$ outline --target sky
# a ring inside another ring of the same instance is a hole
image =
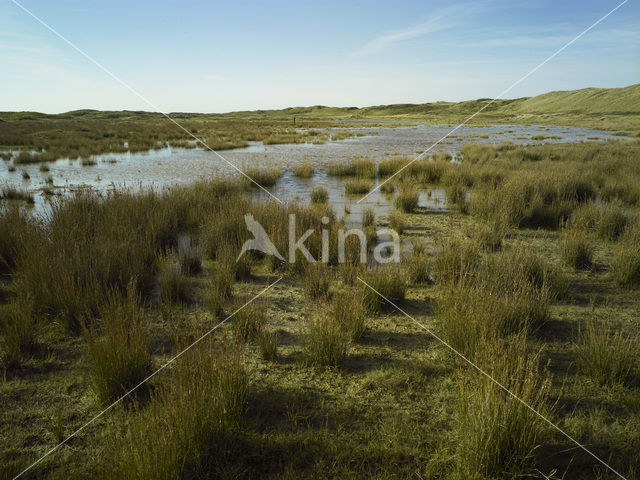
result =
[[[213,112],[280,108],[307,105],[356,106],[495,98],[622,1],[556,1],[485,0],[474,2],[438,1],[304,1],[229,1],[15,0],[105,68],[112,77],[33,18],[11,0],[0,0],[0,111],[34,111],[57,113],[78,109]],[[640,0],[629,0],[614,13],[502,96],[510,99],[552,91],[592,87],[621,87],[640,82]]]

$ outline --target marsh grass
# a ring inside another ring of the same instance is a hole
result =
[[[30,204],[34,204],[34,198],[32,194],[25,190],[24,190],[11,186],[6,185],[0,189],[0,200],[5,200],[24,201]]]
[[[595,232],[602,239],[612,241],[617,240],[623,233],[629,221],[627,213],[619,202],[605,203],[601,203],[589,202],[577,208],[573,213],[568,223],[572,227]]]
[[[390,182],[385,182],[380,185],[379,189],[382,193],[386,195],[390,195],[394,194],[396,190],[395,186],[393,182],[389,181]]]
[[[433,283],[432,277],[433,263],[433,258],[431,255],[424,253],[414,253],[414,254],[406,266],[406,272],[408,281],[414,284],[429,284]]]
[[[342,327],[349,337],[352,342],[357,342],[365,332],[366,326],[367,309],[366,300],[362,290],[356,289],[347,289],[335,293],[329,308],[330,313]]]
[[[460,477],[469,479],[492,478],[511,478],[528,474],[536,463],[536,451],[546,441],[550,433],[548,426],[536,412],[548,419],[552,416],[554,409],[549,400],[551,385],[550,375],[539,368],[539,354],[527,354],[526,344],[520,337],[510,341],[485,344],[485,348],[493,353],[488,355],[484,368],[495,378],[526,405],[518,401],[486,377],[476,376],[461,380],[454,433],[456,455],[455,460],[457,473]]]
[[[193,299],[194,292],[192,284],[187,276],[183,272],[181,263],[172,256],[161,260],[162,265],[159,276],[160,294],[163,301],[170,303],[190,303]]]
[[[278,356],[279,333],[274,329],[264,325],[257,333],[257,341],[260,352],[263,359],[271,361],[275,360]]]
[[[185,237],[182,237],[178,243],[177,256],[181,271],[187,275],[194,275],[199,274],[202,270],[203,250],[200,241]]]
[[[249,341],[255,341],[259,339],[259,335],[265,324],[265,303],[259,300],[248,303],[251,298],[245,298],[242,300],[237,301],[233,309],[236,313],[229,320],[231,323],[234,335],[234,339],[238,342],[243,344]]]
[[[394,265],[385,266],[374,268],[366,272],[363,279],[373,290],[366,285],[363,285],[365,302],[368,308],[374,311],[389,310],[396,308],[388,302],[387,299],[398,306],[405,298],[406,290],[406,281],[403,273],[399,267]]]
[[[473,240],[466,238],[453,235],[449,235],[438,245],[434,263],[434,267],[435,279],[440,283],[446,285],[454,285],[464,280],[469,276],[474,275],[480,261],[479,249],[477,244]]]
[[[524,279],[515,279],[511,286],[506,286],[488,279],[471,283],[463,283],[446,287],[438,303],[438,319],[446,340],[457,349],[468,355],[474,354],[480,344],[494,338],[501,338],[514,333],[527,332],[540,327],[548,320],[550,297],[548,290],[536,290]]]
[[[324,263],[308,263],[303,268],[303,280],[305,293],[309,299],[318,299],[325,298],[328,296],[332,278],[331,270]]]
[[[451,206],[455,206],[463,213],[467,213],[469,208],[466,196],[467,194],[464,186],[460,183],[455,182],[451,184],[446,187],[446,195],[447,201]]]
[[[494,221],[489,223],[481,223],[475,224],[471,232],[471,238],[473,238],[484,251],[493,252],[500,250],[502,247],[504,238],[505,238],[507,229],[505,223],[498,221]]]
[[[242,181],[246,187],[259,188],[256,183],[263,187],[273,187],[283,175],[283,170],[277,167],[265,168],[252,167],[244,170],[245,176],[242,177]]]
[[[305,161],[300,164],[296,165],[293,170],[293,175],[300,178],[311,178],[314,173],[314,168],[309,161]]]
[[[378,165],[378,174],[383,180],[395,174],[409,163],[411,162],[412,158],[400,157],[394,157],[381,161]]]
[[[209,280],[205,295],[205,300],[208,310],[214,317],[223,311],[223,307],[226,301],[232,297],[232,289],[234,274],[233,268],[229,264],[229,262],[220,262],[217,266],[209,270],[208,275]]]
[[[310,194],[311,202],[318,204],[324,204],[328,203],[329,193],[326,188],[320,186],[313,189]]]
[[[125,427],[115,431],[106,449],[100,476],[105,479],[166,480],[197,477],[205,471],[214,476],[222,475],[242,426],[242,413],[248,387],[248,379],[239,349],[229,344],[206,340],[182,357],[173,371],[169,372],[152,396],[146,407],[138,412]]]
[[[561,243],[561,254],[566,264],[576,269],[587,269],[591,267],[593,262],[594,247],[586,232],[578,229],[566,228],[563,232]]]
[[[395,200],[395,206],[400,210],[405,213],[412,213],[418,205],[418,191],[412,188],[408,188],[401,191],[398,195]]]
[[[636,336],[627,333],[621,330],[610,329],[605,325],[598,325],[594,318],[590,318],[581,329],[577,342],[574,346],[574,355],[576,364],[581,372],[591,377],[597,382],[603,385],[625,384],[630,380],[635,371],[638,357],[638,349],[640,345]]]
[[[350,336],[338,319],[324,311],[317,311],[310,314],[306,321],[303,340],[303,352],[305,361],[309,364],[323,366],[338,366],[347,353],[350,342]]]
[[[373,183],[366,179],[352,179],[345,182],[345,193],[350,195],[361,194],[365,194],[369,192],[373,185]]]
[[[100,402],[107,402],[124,393],[144,379],[150,371],[152,364],[150,346],[150,338],[145,325],[144,313],[135,289],[135,283],[131,282],[125,297],[117,291],[110,292],[100,310],[100,328],[90,325],[85,327],[85,338],[87,342],[89,366],[93,387]]]
[[[36,344],[36,326],[32,309],[28,304],[18,303],[3,305],[0,309],[0,365],[5,369],[11,369],[19,367],[29,354],[34,351]]]
[[[402,212],[395,210],[390,213],[388,218],[389,220],[389,227],[394,230],[401,236],[404,232],[407,224]]]
[[[613,276],[619,285],[626,287],[640,287],[640,235],[636,234],[625,235],[620,243],[616,246],[611,263],[611,267]]]
[[[367,228],[375,227],[376,223],[375,214],[374,210],[370,207],[369,207],[363,211],[362,218],[362,227],[366,229]]]
[[[16,205],[0,206],[0,274],[6,275],[14,272],[19,258],[24,252],[25,243],[28,238],[36,238],[40,233],[33,224],[32,218]]]

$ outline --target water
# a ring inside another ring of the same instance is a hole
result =
[[[312,186],[324,185],[330,193],[329,201],[339,218],[344,217],[345,207],[351,213],[345,216],[345,221],[357,223],[365,208],[373,208],[377,216],[384,216],[392,210],[393,197],[376,191],[360,204],[356,203],[360,196],[345,196],[343,180],[326,176],[322,170],[331,162],[345,162],[360,155],[379,160],[399,155],[414,157],[449,133],[453,126],[416,123],[400,127],[364,127],[349,129],[366,135],[338,141],[330,141],[324,144],[264,145],[260,142],[251,142],[248,147],[220,152],[227,162],[212,152],[198,149],[165,149],[133,154],[106,154],[94,157],[98,164],[91,166],[82,166],[79,160],[62,159],[48,163],[50,171],[41,173],[38,164],[20,165],[15,172],[8,172],[8,162],[0,162],[0,185],[9,184],[34,193],[36,211],[46,209],[47,201],[42,189],[47,187],[46,178],[52,175],[55,189],[64,194],[83,186],[88,186],[100,192],[115,188],[163,188],[171,185],[191,183],[222,175],[239,175],[230,163],[240,168],[278,166],[285,168],[285,175],[271,191],[283,201],[308,202]],[[517,144],[540,143],[530,138],[540,134],[549,138],[540,141],[552,143],[581,141],[593,136],[603,140],[616,137],[607,132],[574,127],[553,127],[538,125],[497,125],[484,127],[466,126],[459,128],[431,151],[447,151],[454,155],[468,142],[493,143],[509,140]],[[305,159],[317,168],[313,179],[298,179],[291,174],[291,168]],[[421,206],[440,209],[447,208],[442,192],[437,192],[430,198],[421,194]],[[22,180],[22,170],[30,174],[30,180]],[[333,127],[330,132],[339,131]]]

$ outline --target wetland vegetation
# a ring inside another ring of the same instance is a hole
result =
[[[404,155],[334,159],[321,166],[304,159],[291,168],[292,175],[309,185],[304,201],[276,202],[245,178],[216,178],[159,190],[81,190],[47,197],[48,209],[37,213],[28,205],[30,193],[12,186],[0,190],[0,478],[12,478],[106,407],[222,321],[222,325],[27,473],[24,478],[174,479],[179,478],[541,478],[566,479],[617,478],[615,474],[571,441],[561,429],[627,478],[637,478],[640,468],[640,334],[640,140],[623,139],[607,141],[520,145],[511,142],[467,143],[454,158],[447,150],[426,153],[419,161]],[[0,145],[22,151],[11,156],[16,165],[45,160],[47,155],[69,157],[164,145],[196,146],[166,120],[141,112],[114,115],[86,110],[50,118],[36,114],[2,114]],[[336,119],[306,120],[318,108],[221,116],[184,115],[185,126],[220,148],[251,141],[320,143]],[[376,265],[355,236],[347,237],[345,261],[340,263],[335,246],[351,214],[318,179],[340,182],[346,193],[364,195],[379,185],[388,213],[366,206],[360,220],[370,251],[380,240],[375,230],[389,226],[397,231],[406,245],[399,263]],[[295,214],[296,232],[314,229],[304,243],[314,257],[327,260],[310,264],[300,255],[292,262],[254,251],[238,256],[249,238],[244,215],[260,223],[279,252],[289,252],[289,214]],[[277,187],[286,172],[279,166],[255,166],[244,172],[264,187]],[[527,404],[520,403],[432,335],[431,331]],[[357,127],[345,124],[344,141],[357,141]],[[516,109],[517,100],[496,107]],[[296,125],[279,117],[296,115]]]

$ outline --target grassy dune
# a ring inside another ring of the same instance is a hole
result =
[[[28,473],[25,478],[173,479],[178,478],[563,478],[570,479],[615,478],[612,473],[466,363],[358,280],[362,279],[461,352],[515,394],[630,479],[638,477],[640,398],[638,347],[640,268],[640,142],[618,142],[531,146],[468,146],[459,165],[433,158],[415,163],[396,178],[398,206],[389,221],[404,228],[402,237],[414,244],[414,255],[397,265],[359,265],[359,244],[347,243],[346,263],[339,264],[334,250],[340,226],[319,192],[311,205],[282,205],[253,197],[250,185],[217,179],[160,193],[112,193],[101,196],[85,192],[55,200],[49,221],[38,220],[13,204],[0,206],[0,478],[10,478],[101,410],[107,404],[224,319],[276,279],[281,281],[132,395]],[[247,254],[236,262],[240,246],[249,237],[243,217],[248,212],[263,225],[279,252],[287,252],[289,213],[296,213],[296,230],[316,229],[305,243],[316,258],[322,256],[321,229],[326,227],[331,248],[326,264],[284,263],[272,255]],[[443,186],[449,196],[445,212],[416,206],[416,191]],[[361,159],[344,175],[351,181],[368,181],[403,164],[401,159],[378,170]],[[582,245],[589,245],[589,264],[571,260]],[[369,215],[368,228],[386,223]],[[280,176],[264,173],[276,183]]]
[[[54,115],[31,112],[0,112],[0,149],[21,150],[14,158],[14,165],[55,160],[59,158],[81,158],[90,165],[92,155],[112,152],[143,151],[167,147],[229,149],[247,146],[249,141],[261,141],[267,144],[300,143],[323,143],[330,139],[340,140],[357,135],[347,128],[362,126],[348,123],[349,120],[421,121],[435,123],[449,123],[462,122],[482,108],[483,112],[474,118],[473,124],[515,123],[519,124],[536,123],[586,127],[616,131],[626,135],[636,136],[640,134],[640,84],[614,90],[592,88],[563,92],[553,92],[530,98],[491,101],[487,99],[458,102],[439,102],[423,104],[404,104],[364,107],[293,107],[281,110],[234,112],[222,114],[173,113],[169,114],[202,142],[196,142],[194,138],[159,114],[150,112],[124,111],[119,112],[80,110]],[[328,130],[329,126],[343,128],[330,136]]]

